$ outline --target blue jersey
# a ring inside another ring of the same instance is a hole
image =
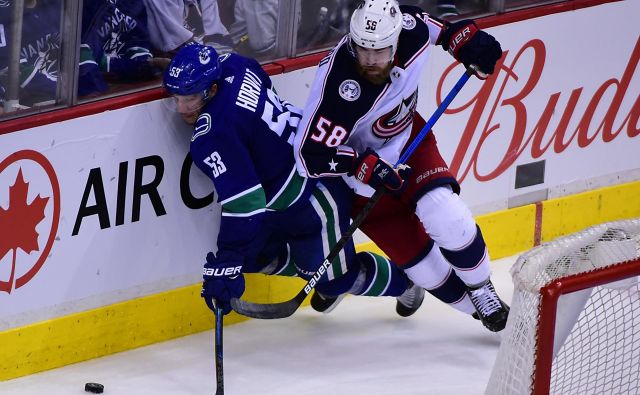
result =
[[[56,88],[59,65],[60,43],[60,11],[61,3],[57,0],[47,2],[38,2],[36,6],[32,8],[24,7],[22,30],[22,44],[20,50],[20,85],[19,102],[24,105],[31,106],[36,103],[53,100],[56,96]],[[0,85],[6,84],[8,79],[8,67],[10,47],[12,43],[11,31],[12,27],[11,10],[8,3],[6,7],[0,7]],[[0,86],[0,99],[3,99],[3,90]]]
[[[142,0],[130,0],[126,1],[112,0],[85,0],[83,6],[79,92],[81,96],[106,90],[107,86],[101,73],[112,73],[118,80],[129,81],[139,81],[148,79],[152,77],[152,71],[148,61],[152,56],[150,51],[151,46],[147,24],[146,10]]]
[[[222,215],[218,243],[218,250],[230,249],[245,256],[253,252],[252,245],[262,230],[264,218],[270,212],[281,212],[307,202],[315,182],[297,175],[292,145],[296,128],[301,118],[301,110],[280,99],[272,89],[271,80],[255,60],[232,54],[220,56],[222,75],[218,82],[218,92],[205,106],[195,125],[190,150],[194,163],[213,181],[222,210]]]

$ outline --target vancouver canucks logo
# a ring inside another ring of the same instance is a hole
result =
[[[410,30],[416,27],[416,20],[412,15],[408,14],[404,14],[402,15],[403,23],[402,21],[403,29]]]
[[[211,59],[210,54],[210,49],[205,47],[199,51],[199,60],[202,65],[205,65],[209,63]]]
[[[194,141],[199,137],[208,133],[211,129],[212,124],[212,120],[210,114],[206,113],[201,114],[197,120],[195,124],[193,134],[191,140],[192,143]]]
[[[60,49],[60,37],[57,32],[52,34],[47,34],[35,41],[27,44],[21,48],[21,58],[24,63],[22,67],[21,78],[21,86],[26,86],[35,78],[40,75],[51,81],[56,82],[58,75],[58,60]]]
[[[417,100],[417,88],[409,97],[405,99],[396,107],[381,117],[373,124],[372,131],[375,136],[384,139],[390,138],[402,132],[412,123],[416,108]]]
[[[104,51],[107,56],[118,57],[125,45],[122,39],[122,35],[126,32],[125,28],[120,24],[115,30],[109,32],[107,37],[108,37],[103,46]]]
[[[339,87],[339,95],[345,100],[350,101],[354,101],[360,97],[361,89],[359,84],[356,80],[349,79],[342,82]]]
[[[136,20],[125,14],[116,8],[115,12],[98,25],[96,30],[99,37],[105,41],[103,47],[105,54],[110,57],[117,58],[122,57],[125,44],[122,36],[136,28],[137,24]],[[129,50],[133,52],[127,55],[130,59],[138,56],[148,56],[148,50],[143,47],[133,47]],[[109,1],[115,6],[118,6],[111,0]]]

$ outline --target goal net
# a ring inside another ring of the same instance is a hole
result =
[[[501,345],[485,393],[489,395],[558,394],[640,394],[640,284],[638,280],[640,273],[640,218],[602,224],[539,246],[520,256],[511,270],[514,286],[514,291],[508,323],[502,334]]]

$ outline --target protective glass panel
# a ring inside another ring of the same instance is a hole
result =
[[[359,0],[304,0],[301,5],[301,22],[297,32],[296,53],[300,55],[331,47],[343,36],[348,33],[351,14],[358,4]],[[486,1],[464,0],[401,0],[398,4],[417,6],[429,13],[447,19],[454,19],[464,16],[476,15],[488,12],[490,3]]]
[[[351,14],[358,2],[353,0],[303,0],[301,6],[301,19],[299,27],[297,31],[296,49],[296,53],[300,55],[306,53],[312,52],[316,50],[330,48],[343,36],[349,31],[349,23]]]
[[[213,47],[220,53],[234,52],[266,62],[279,56],[279,50],[278,35],[280,30],[287,21],[280,21],[288,16],[282,9],[283,4],[278,0],[263,0],[259,1],[251,0],[205,0],[195,1],[191,0],[187,17],[187,23],[194,33],[194,40]]]
[[[527,8],[535,5],[535,6],[554,3],[559,3],[566,2],[566,0],[504,0],[505,10],[514,10],[523,8]]]

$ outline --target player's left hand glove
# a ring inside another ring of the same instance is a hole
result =
[[[471,65],[477,66],[476,76],[481,79],[485,79],[490,74],[494,72],[495,65],[502,55],[501,47],[498,41],[494,37],[478,28],[473,20],[463,20],[448,25],[439,38],[437,44],[440,45],[467,68]]]
[[[215,311],[215,306],[214,302],[222,308],[223,314],[227,314],[231,311],[230,298],[240,298],[245,290],[245,281],[242,270],[243,257],[239,254],[228,251],[218,251],[217,256],[210,252],[207,254],[203,272],[203,284],[201,295],[210,309]]]
[[[353,175],[357,179],[362,182],[369,185],[376,190],[381,186],[392,192],[399,193],[405,185],[405,181],[411,172],[410,166],[402,164],[395,168],[389,163],[380,157],[376,152],[371,149],[367,149],[366,151],[358,155],[354,162],[354,167],[349,175]]]

